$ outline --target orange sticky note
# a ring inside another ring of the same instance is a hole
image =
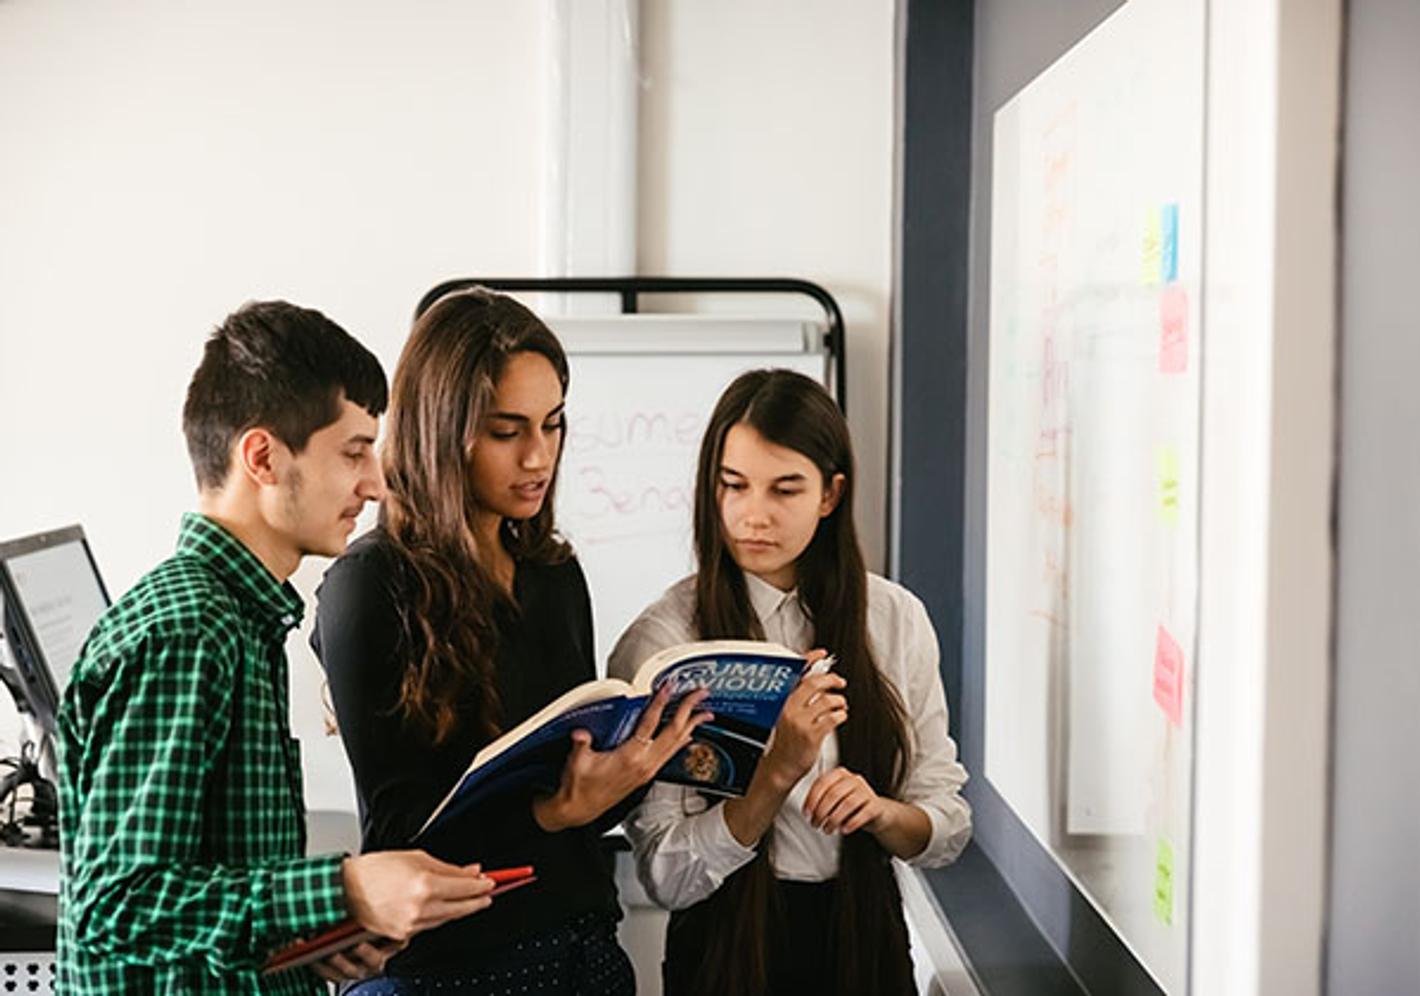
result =
[[[1183,720],[1184,670],[1184,654],[1180,645],[1161,624],[1157,629],[1153,687],[1153,697],[1173,725],[1181,727]]]
[[[1167,374],[1185,373],[1188,365],[1188,302],[1186,290],[1177,285],[1170,285],[1160,295],[1160,319],[1161,329],[1159,363],[1160,372]]]

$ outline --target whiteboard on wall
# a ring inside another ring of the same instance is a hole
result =
[[[547,317],[568,352],[571,377],[567,400],[568,426],[556,497],[558,529],[571,542],[587,576],[593,603],[598,669],[604,670],[609,652],[626,626],[670,585],[694,570],[692,539],[693,488],[701,436],[720,393],[739,374],[755,368],[781,367],[796,370],[823,383],[828,374],[828,354],[822,350],[823,327],[810,321],[670,315],[632,315],[609,318]]]
[[[997,790],[1098,907],[1166,992],[1186,992],[1196,627],[1201,231],[1203,182],[1204,12],[1203,0],[1131,0],[996,112],[993,141],[988,482],[985,773]]]

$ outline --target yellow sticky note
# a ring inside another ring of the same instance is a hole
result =
[[[1174,900],[1174,856],[1171,844],[1165,838],[1159,838],[1157,844],[1154,901],[1154,911],[1157,918],[1166,926],[1171,926],[1173,922]]]
[[[1147,214],[1142,245],[1141,270],[1142,283],[1146,286],[1156,286],[1160,283],[1163,254],[1164,233],[1161,212],[1157,209],[1150,209]]]
[[[1179,461],[1177,450],[1172,446],[1165,445],[1158,448],[1156,452],[1156,467],[1158,510],[1161,519],[1167,526],[1176,526],[1179,520],[1181,496]]]

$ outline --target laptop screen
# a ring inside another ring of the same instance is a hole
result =
[[[45,721],[51,719],[90,630],[109,604],[107,593],[80,527],[72,527],[0,544],[0,594],[3,598],[5,636],[15,645],[10,649],[18,664],[32,706]]]

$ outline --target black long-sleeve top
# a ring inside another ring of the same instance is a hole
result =
[[[354,771],[362,825],[362,848],[365,852],[405,848],[487,740],[464,727],[438,747],[407,724],[395,709],[400,682],[411,657],[403,614],[410,601],[402,567],[386,534],[377,529],[353,543],[328,571],[318,591],[317,620],[311,643],[326,669],[339,729]],[[496,898],[491,908],[417,936],[389,965],[393,973],[466,969],[477,965],[478,953],[553,928],[579,914],[600,910],[619,917],[619,907],[609,865],[597,841],[602,828],[620,817],[616,811],[594,825],[548,834],[531,816],[531,790],[490,802],[478,821],[457,821],[454,829],[419,844],[439,859],[459,863],[478,861],[486,868],[534,864],[539,881]],[[499,609],[496,682],[502,705],[502,729],[509,729],[575,685],[595,678],[590,598],[580,565],[573,559],[554,565],[518,562],[513,592],[517,610]]]

